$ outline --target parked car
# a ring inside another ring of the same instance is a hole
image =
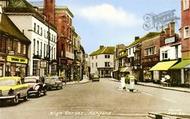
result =
[[[57,76],[53,76],[49,77],[46,77],[45,79],[45,83],[47,86],[48,91],[49,90],[56,89],[62,89],[63,85],[61,78]]]
[[[28,84],[29,86],[28,92],[28,96],[30,96],[34,95],[38,97],[39,97],[43,94],[44,95],[46,95],[47,89],[45,82],[44,84],[44,79],[39,77],[40,76],[29,76],[24,78],[24,83]]]
[[[27,100],[27,93],[29,86],[26,84],[22,84],[21,77],[1,77],[0,80],[0,101],[10,101],[15,104],[19,103],[19,99],[22,99]]]
[[[93,74],[95,75],[92,75],[92,80],[93,82],[98,81],[99,81],[99,76],[97,74]]]

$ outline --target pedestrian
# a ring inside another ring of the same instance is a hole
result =
[[[121,88],[122,90],[126,90],[125,77],[125,73],[121,73],[121,82],[120,80],[121,84]]]

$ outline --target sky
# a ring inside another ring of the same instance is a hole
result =
[[[56,5],[59,6],[68,6],[68,7],[74,15],[73,21],[73,25],[78,33],[81,37],[81,41],[86,53],[90,53],[95,50],[99,48],[100,45],[109,46],[114,46],[117,44],[123,44],[128,45],[134,41],[134,37],[137,36],[143,37],[142,36],[149,32],[155,32],[160,30],[152,29],[147,31],[143,29],[144,20],[143,17],[147,14],[153,13],[154,14],[158,14],[166,11],[175,9],[176,11],[175,13],[177,17],[180,17],[180,0],[56,0]],[[180,20],[178,20],[176,24],[177,33],[180,26]],[[37,1],[35,0],[28,0],[31,1]]]

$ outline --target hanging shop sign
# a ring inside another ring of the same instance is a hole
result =
[[[14,56],[7,56],[7,61],[10,62],[18,63],[27,64],[28,63],[28,59],[20,57]]]

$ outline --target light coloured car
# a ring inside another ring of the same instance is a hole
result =
[[[46,95],[47,89],[46,85],[43,80],[43,78],[41,78],[38,76],[29,76],[24,78],[24,83],[29,85],[28,94],[28,96],[30,96],[34,95],[38,97],[39,97],[43,94],[44,95]]]
[[[45,79],[45,83],[47,86],[48,91],[49,90],[56,89],[62,89],[63,85],[61,78],[57,76],[48,76],[50,77],[46,77]]]
[[[22,84],[21,77],[1,77],[0,80],[0,101],[10,101],[15,104],[19,103],[19,99],[22,99],[27,100],[27,92],[29,87],[28,84]]]

